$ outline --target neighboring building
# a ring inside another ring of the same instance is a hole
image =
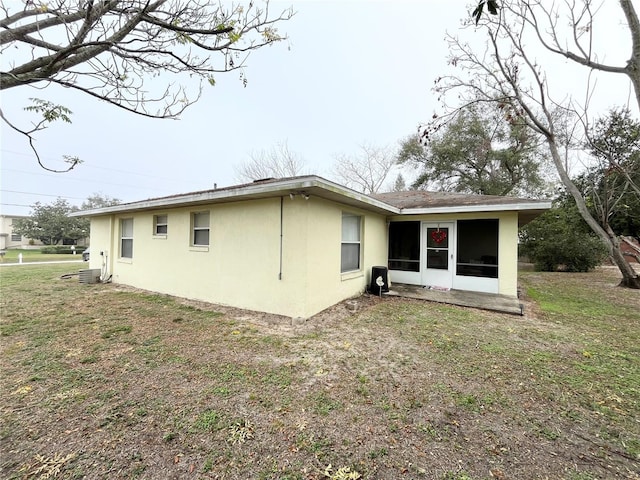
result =
[[[26,216],[12,215],[13,216],[5,215],[0,215],[0,250],[5,250],[9,248],[21,248],[33,245],[42,246],[42,241],[35,239],[30,239],[13,232],[13,226],[16,220],[30,218]]]
[[[390,280],[401,283],[496,293],[517,296],[517,229],[551,207],[551,202],[513,198],[410,191],[368,196],[316,176],[305,176],[284,179],[259,181],[249,184],[153,199],[75,213],[91,219],[91,268],[100,268],[104,279],[162,293],[254,310],[296,317],[308,317],[344,299],[361,294],[369,286],[372,266],[388,266]]]
[[[15,248],[41,247],[45,244],[38,239],[32,239],[13,232],[13,226],[16,220],[30,218],[29,216],[11,215],[0,215],[0,250]],[[87,246],[89,237],[76,240],[76,245]]]

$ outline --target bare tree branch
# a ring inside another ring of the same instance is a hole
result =
[[[44,88],[53,83],[78,91],[133,113],[152,118],[175,118],[200,98],[204,81],[215,86],[215,74],[239,70],[242,83],[247,81],[242,70],[249,52],[286,39],[276,30],[276,25],[291,18],[294,12],[289,8],[274,16],[270,13],[268,0],[247,0],[246,5],[202,0],[51,0],[45,3],[32,0],[0,0],[0,12],[5,15],[0,20],[0,50],[3,56],[3,69],[0,73],[0,91],[27,85]],[[9,112],[4,112],[2,119],[16,131],[27,132],[8,120]],[[189,86],[179,81],[191,77],[200,81]],[[155,77],[160,77],[166,82],[163,87]],[[29,134],[31,148],[33,137]]]
[[[303,174],[307,168],[306,163],[302,157],[289,149],[287,142],[280,142],[277,146],[267,150],[251,153],[249,160],[235,167],[236,176],[239,181],[248,182],[268,178],[284,178],[297,176]]]
[[[25,131],[15,126],[5,117],[4,113],[0,108],[0,118],[11,128],[15,131],[25,136],[28,140],[30,147],[34,154],[40,167],[50,172],[57,173],[64,173],[70,171],[78,164],[82,162],[78,157],[65,156],[65,162],[69,164],[68,168],[61,170],[49,168],[43,164],[34,143],[34,137],[31,135],[36,131],[44,129],[45,120],[43,120],[30,131]]]
[[[523,2],[516,0],[505,0],[497,17],[486,17],[480,22],[487,35],[487,44],[482,55],[476,53],[477,47],[450,35],[451,65],[463,69],[464,75],[451,74],[440,79],[436,86],[436,92],[442,96],[455,95],[463,105],[448,110],[444,116],[435,121],[440,125],[456,116],[460,110],[479,100],[496,101],[505,105],[504,110],[511,120],[522,122],[544,137],[557,172],[564,186],[574,199],[581,216],[606,245],[623,278],[621,285],[640,289],[640,278],[621,253],[619,240],[605,217],[600,224],[592,215],[580,191],[568,175],[566,158],[562,156],[562,141],[567,138],[558,131],[558,113],[583,124],[587,136],[587,104],[580,106],[571,96],[557,102],[551,98],[549,82],[542,65],[534,60],[531,48],[527,43],[532,35],[549,51],[591,68],[625,74],[634,85],[640,107],[640,69],[629,67],[640,63],[640,48],[636,49],[636,43],[640,37],[640,26],[630,1],[618,0],[628,19],[634,48],[632,59],[623,67],[605,65],[598,62],[593,52],[592,38],[589,34],[582,45],[582,29],[592,29],[595,19],[590,0],[584,0],[580,9],[575,2],[566,4],[570,11],[570,35],[578,46],[578,54],[562,47],[556,21],[559,15],[556,4],[541,1]],[[426,139],[440,127],[431,125],[422,132]],[[602,197],[599,201],[614,201]]]
[[[396,153],[387,147],[376,147],[369,145],[362,145],[360,154],[351,156],[343,155],[336,156],[335,162],[333,168],[333,174],[339,182],[348,187],[362,192],[367,194],[378,193],[383,186],[388,177],[391,170],[396,164]]]

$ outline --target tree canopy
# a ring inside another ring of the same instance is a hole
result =
[[[82,210],[86,210],[99,208],[117,205],[121,203],[120,199],[115,198],[105,195],[98,193],[94,193],[88,197],[83,202],[80,208]]]
[[[13,230],[16,233],[28,238],[39,239],[44,245],[55,245],[65,241],[73,243],[78,240],[89,236],[89,223],[86,219],[75,217],[69,217],[70,213],[78,211],[78,207],[72,205],[65,199],[59,198],[50,204],[43,204],[37,201],[32,207],[32,211],[29,218],[22,219],[18,219],[14,225]]]
[[[455,118],[441,129],[431,135],[428,142],[421,142],[419,135],[411,136],[402,143],[398,159],[399,163],[410,163],[420,168],[420,174],[413,184],[414,188],[432,189],[489,195],[539,195],[544,186],[537,137],[521,124],[507,122],[497,104],[488,103],[475,105],[459,111]]]
[[[632,236],[640,240],[640,122],[632,117],[629,109],[612,109],[606,116],[597,120],[591,129],[586,147],[597,162],[577,179],[576,183],[582,191],[594,216],[605,229],[611,228],[616,235]]]
[[[284,39],[275,26],[279,22],[290,18],[294,14],[290,9],[274,15],[270,12],[268,0],[243,4],[197,0],[53,0],[48,2],[28,0],[1,0],[0,5],[0,51],[3,57],[3,66],[0,72],[0,90],[30,85],[41,88],[54,84],[77,91],[139,115],[157,118],[176,118],[190,105],[200,98],[203,83],[214,85],[217,73],[239,70],[241,81],[247,82],[242,70],[249,52]],[[0,111],[3,120],[14,129],[28,137],[39,163],[44,167],[32,142],[34,133],[56,120],[70,122],[71,111],[49,99],[33,99],[32,105],[26,107],[40,116],[33,127],[21,128],[12,123],[7,112]],[[200,78],[200,86],[191,91],[180,81],[191,77]],[[72,169],[80,160],[71,156],[67,158]]]
[[[600,264],[606,255],[606,249],[603,243],[592,231],[580,215],[572,198],[563,193],[554,203],[553,208],[523,227],[520,233],[521,254],[529,257],[538,271],[553,271],[560,270],[572,272],[587,272]]]

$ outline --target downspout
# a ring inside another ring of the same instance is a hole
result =
[[[116,241],[114,237],[116,233],[115,224],[116,226],[116,219],[114,214],[110,215],[109,236],[109,249],[105,253],[106,258],[104,259],[106,267],[105,272],[106,280],[109,281],[112,279],[114,271],[113,267],[114,261],[116,257],[117,252],[115,251]]]
[[[279,270],[278,279],[282,281],[282,276],[283,254],[283,210],[284,198],[282,195],[280,198],[280,233],[279,256]]]

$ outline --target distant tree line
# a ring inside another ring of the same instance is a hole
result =
[[[84,201],[80,207],[71,204],[61,197],[48,204],[37,202],[33,205],[29,217],[16,220],[13,227],[13,232],[28,238],[40,240],[45,245],[74,244],[79,240],[88,237],[90,232],[90,223],[87,218],[77,217],[71,217],[70,213],[118,204],[121,200],[98,194],[93,194]]]

